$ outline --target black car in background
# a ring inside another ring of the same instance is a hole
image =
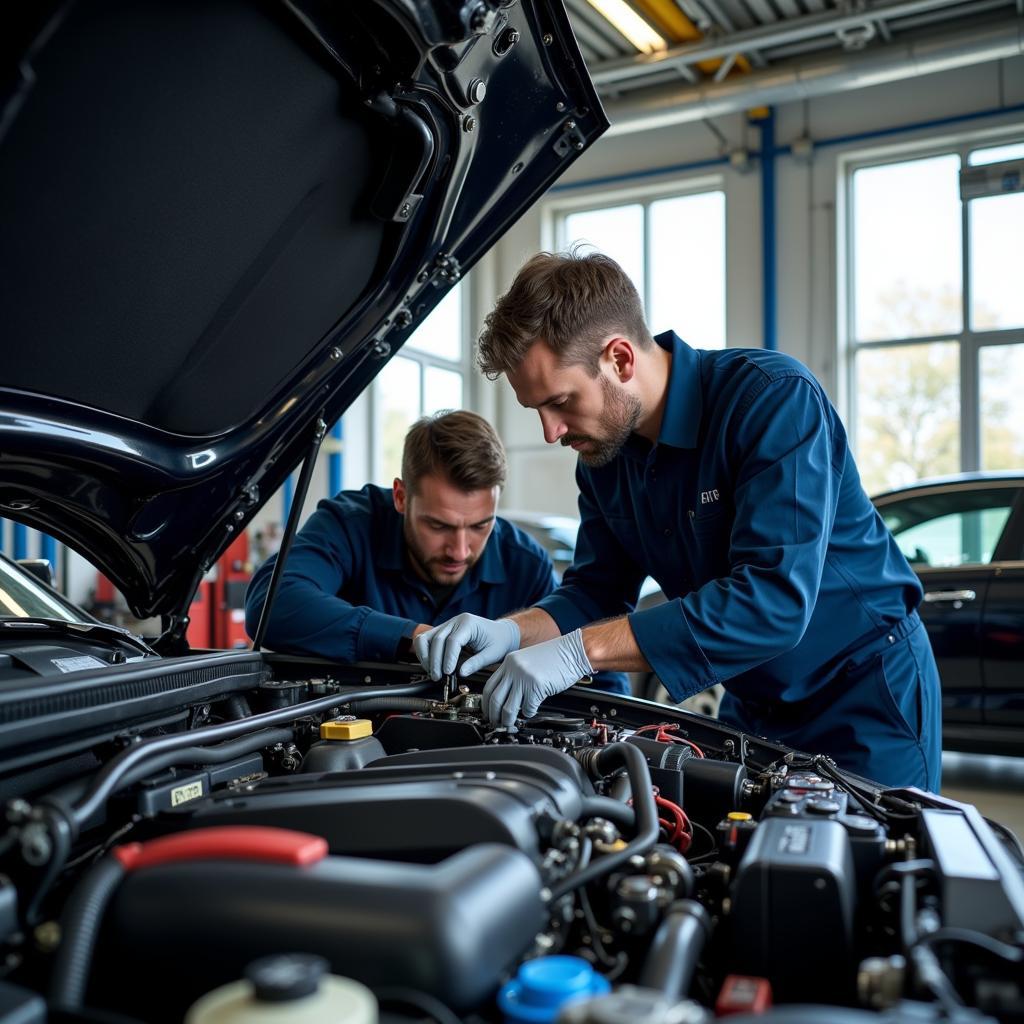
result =
[[[943,747],[952,750],[1024,754],[1024,473],[974,473],[920,482],[873,497],[874,503],[925,588],[920,613],[928,631],[939,668],[943,697]]]

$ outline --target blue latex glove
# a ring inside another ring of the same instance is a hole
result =
[[[459,667],[459,675],[466,676],[486,666],[499,663],[508,653],[516,650],[520,643],[520,631],[516,623],[508,619],[493,620],[468,613],[463,613],[415,637],[413,649],[422,666],[434,680],[439,680],[443,674],[454,674],[462,649],[468,647],[477,653]]]
[[[518,716],[529,718],[534,716],[543,700],[568,688],[594,671],[584,650],[581,629],[571,633],[509,654],[487,682],[483,692],[483,708],[491,724],[512,728]]]

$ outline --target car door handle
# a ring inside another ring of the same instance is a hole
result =
[[[976,594],[975,590],[965,589],[963,590],[937,591],[932,591],[924,593],[924,602],[929,603],[960,602],[972,601],[976,599]]]

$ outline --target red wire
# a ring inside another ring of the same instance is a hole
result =
[[[684,828],[684,821],[679,808],[671,802],[661,797],[655,797],[656,804],[661,811],[666,811],[672,815],[673,820],[673,829],[671,835],[671,841],[676,841],[683,832]]]
[[[674,826],[670,833],[670,842],[676,845],[682,853],[686,853],[692,841],[693,835],[693,830],[688,818],[683,809],[673,802],[655,793],[655,800],[658,807],[669,812],[674,817]],[[668,832],[671,825],[666,819],[659,819]]]
[[[705,757],[704,753],[699,746],[687,739],[669,734],[680,727],[674,723],[663,722],[639,727],[634,731],[634,735],[638,735],[656,730],[655,741],[660,742],[671,742],[684,744],[690,747],[698,757]]]
[[[655,730],[660,730],[664,728],[667,723],[663,723],[659,724],[652,724],[639,727],[634,731],[634,735],[638,735]]]
[[[673,822],[659,816],[659,823],[665,830],[669,837],[669,841],[675,843],[684,835],[684,821],[687,826],[689,823],[681,809],[673,803],[659,796],[658,787],[651,787],[655,798],[656,806],[664,808],[673,814]],[[634,802],[631,797],[626,803],[630,807],[634,806]]]
[[[677,846],[680,852],[686,854],[693,840],[693,827],[684,810],[677,804],[661,796],[658,787],[654,786],[652,790],[655,800],[656,806],[672,815],[672,821],[659,816],[659,823],[665,830],[669,838],[669,842]],[[634,807],[634,802],[631,797],[627,802],[627,806]]]
[[[686,745],[692,749],[697,757],[702,758],[706,757],[703,750],[690,740],[680,737],[670,736],[666,736],[663,742],[672,742]]]
[[[697,744],[685,738],[669,734],[679,728],[678,724],[670,723],[661,723],[655,726],[645,726],[635,731],[638,733],[644,730],[658,729],[655,739],[658,742],[685,744],[690,747],[698,757],[704,758],[705,754]]]

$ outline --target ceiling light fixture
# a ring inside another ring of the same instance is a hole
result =
[[[624,0],[588,0],[591,6],[596,10],[642,53],[654,53],[668,49],[668,41],[660,35]]]

